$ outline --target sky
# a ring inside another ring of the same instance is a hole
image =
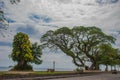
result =
[[[21,2],[16,4],[10,4],[9,0],[0,0],[0,1],[4,1],[4,5],[0,5],[3,9],[5,14],[5,17],[9,23],[9,27],[7,31],[2,31],[4,32],[6,37],[2,37],[4,36],[0,35],[0,66],[6,66],[15,65],[15,61],[14,63],[8,56],[12,51],[12,44],[14,35],[18,32],[23,32],[29,35],[30,40],[32,43],[37,42],[40,44],[40,38],[46,31],[50,30],[54,30],[65,26],[71,28],[75,26],[87,26],[85,27],[91,26],[95,26],[101,28],[106,34],[114,36],[117,40],[116,39],[116,44],[113,46],[120,49],[120,0],[21,0]],[[74,69],[77,67],[72,63],[72,59],[66,55],[61,51],[55,52],[48,49],[44,49],[43,52],[42,58],[43,62],[41,65],[35,65],[33,64],[34,67],[47,68],[52,68],[52,62],[55,61],[56,63],[56,67],[59,68],[63,68]]]

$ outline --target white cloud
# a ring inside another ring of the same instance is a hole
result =
[[[12,48],[7,46],[0,46],[0,56],[1,54],[0,59],[0,66],[7,66],[7,67],[11,65],[14,65],[13,61],[9,58],[10,53],[11,55]]]
[[[19,22],[25,22],[30,23],[33,21],[28,18],[28,16],[32,13],[42,16],[40,15],[45,15],[51,18],[52,19],[51,23],[60,26],[65,25],[69,26],[72,25],[93,25],[102,26],[102,25],[99,24],[103,24],[103,26],[108,28],[109,25],[109,28],[116,24],[118,24],[119,20],[119,11],[120,13],[119,6],[120,8],[119,2],[115,4],[112,4],[100,5],[93,0],[63,0],[65,1],[59,0],[39,0],[41,1],[35,0],[30,0],[32,1],[27,0],[23,0],[16,6],[12,6],[12,9],[10,6],[9,13],[11,13],[11,17]],[[44,22],[38,21],[39,25],[43,23]],[[113,24],[110,27],[109,23]],[[68,4],[63,4],[65,3],[70,3]],[[93,5],[88,5],[90,4],[95,4]],[[116,19],[117,17],[117,21]],[[35,24],[34,22],[33,24]],[[46,24],[45,22],[44,24]],[[111,19],[113,20],[110,20]]]

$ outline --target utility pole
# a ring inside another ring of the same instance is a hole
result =
[[[53,68],[55,72],[55,61],[53,61]]]

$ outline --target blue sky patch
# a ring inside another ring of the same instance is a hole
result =
[[[48,25],[44,24],[41,26],[46,26],[58,28],[58,26],[54,25]]]
[[[32,14],[29,16],[30,19],[36,22],[39,22],[37,21],[42,20],[44,22],[48,23],[52,21],[52,19],[51,18],[44,15],[40,15]]]
[[[38,19],[39,21],[40,17],[39,15],[34,15],[34,14],[29,17],[32,19]]]
[[[0,1],[0,8],[3,8],[4,6],[4,2],[2,1]]]
[[[21,27],[17,28],[17,32],[23,32],[30,35],[34,35],[36,32],[33,27],[34,26],[28,25],[25,27]]]
[[[120,31],[115,31],[119,34],[120,34]]]
[[[100,4],[109,3],[116,3],[120,0],[96,0],[96,2]]]
[[[12,43],[6,42],[4,42],[0,41],[0,46],[12,46]]]
[[[112,3],[115,3],[119,1],[120,0],[111,0]]]
[[[6,18],[6,19],[8,23],[12,23],[17,22],[15,20],[8,18]]]

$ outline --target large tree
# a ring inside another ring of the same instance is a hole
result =
[[[75,36],[75,38],[76,42],[75,42],[79,52],[83,52],[89,59],[92,64],[90,67],[90,69],[99,69],[99,65],[97,63],[95,59],[97,55],[98,57],[99,50],[99,46],[104,43],[110,43],[110,44],[115,42],[115,38],[111,37],[113,36],[106,35],[106,34],[102,32],[102,30],[96,27],[84,27],[80,26],[82,27],[76,27],[72,29]]]
[[[13,44],[13,48],[11,56],[12,60],[17,62],[17,65],[13,68],[16,70],[28,70],[26,69],[30,70],[28,69],[32,70],[33,69],[29,66],[29,62],[33,61],[33,57],[31,48],[31,44],[29,38],[27,34],[21,32],[17,33],[14,37]]]
[[[120,64],[120,63],[119,59],[120,61],[119,49],[114,48],[109,44],[102,44],[100,47],[101,51],[100,49],[100,53],[99,56],[95,57],[98,59],[98,63],[106,66],[105,70],[108,71],[108,66],[111,66],[111,70],[112,70],[112,66],[115,66]]]
[[[98,56],[97,55],[96,59],[98,62],[98,64],[101,64],[106,66],[105,70],[108,71],[108,65],[112,65],[113,64],[113,60],[115,59],[113,59],[115,54],[113,53],[115,49],[113,48],[112,47],[110,44],[103,44],[99,46],[100,48]]]
[[[54,48],[59,49],[72,58],[75,65],[80,66],[86,66],[85,62],[84,61],[84,60],[88,60],[93,64],[90,67],[90,69],[98,69],[98,66],[96,61],[95,59],[97,58],[95,58],[98,54],[99,50],[99,46],[104,43],[108,43],[110,44],[115,42],[115,38],[111,37],[113,36],[106,35],[106,34],[102,32],[102,30],[96,27],[91,27],[77,26],[79,27],[75,27],[71,29],[70,29],[66,27],[61,28],[54,31],[51,30],[46,32],[41,38],[41,40],[44,44],[42,45],[45,45],[50,48]]]

